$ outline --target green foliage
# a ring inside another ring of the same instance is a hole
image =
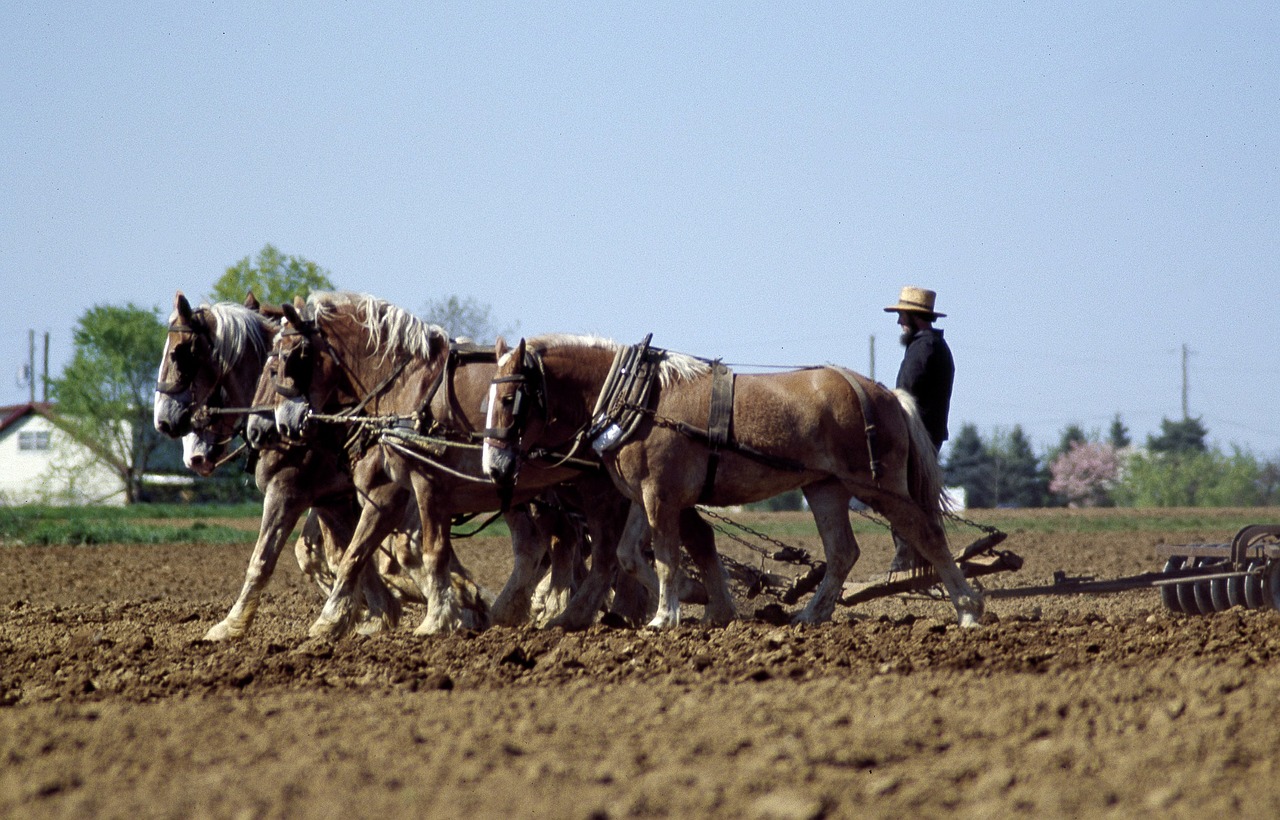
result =
[[[130,304],[123,306],[98,305],[83,313],[73,333],[74,355],[60,377],[50,380],[50,390],[64,424],[73,437],[89,446],[96,458],[117,472],[125,483],[127,500],[131,502],[139,497],[140,480],[156,450],[167,442],[154,430],[151,420],[156,363],[167,333],[156,308],[146,309]]]
[[[1111,424],[1108,435],[1108,442],[1117,450],[1122,450],[1130,446],[1132,442],[1129,433],[1128,428],[1123,424],[1120,414],[1116,413]]]
[[[974,508],[1017,507],[1043,507],[1048,494],[1048,477],[1019,424],[1008,433],[997,432],[990,442],[983,442],[974,425],[964,425],[951,445],[951,452],[944,469],[945,480],[949,485],[965,487],[967,506]]]
[[[136,505],[128,508],[94,507],[48,507],[38,506],[0,507],[0,543],[36,545],[92,545],[114,543],[143,544],[184,543],[199,544],[237,544],[252,543],[256,536],[255,530],[208,523],[199,519],[203,517],[237,517],[260,516],[261,508],[255,504],[236,507],[207,507],[201,508]],[[147,519],[175,518],[198,519],[181,525],[161,525]]]
[[[491,344],[500,336],[512,337],[518,330],[518,324],[504,329],[498,328],[491,314],[491,306],[479,302],[473,297],[460,298],[454,294],[445,298],[426,302],[418,313],[423,320],[442,328],[453,337],[465,337],[478,344]]]
[[[1234,448],[1229,456],[1216,449],[1211,450],[1174,452],[1154,451],[1133,454],[1126,462],[1123,479],[1113,492],[1116,502],[1122,506],[1139,507],[1244,507],[1273,502],[1274,498],[1262,467],[1250,453]]]
[[[1161,424],[1161,434],[1157,436],[1148,436],[1147,448],[1153,452],[1173,453],[1204,453],[1209,451],[1205,441],[1207,430],[1198,418],[1188,418],[1176,422],[1163,417]]]
[[[993,466],[977,428],[972,424],[964,424],[955,438],[951,440],[949,456],[944,467],[944,478],[947,485],[963,487],[966,493],[966,502],[969,507],[980,508],[994,507],[992,489]]]
[[[746,509],[761,511],[799,511],[804,509],[804,499],[803,492],[799,489],[794,489],[761,501],[745,505]]]
[[[285,256],[271,244],[266,244],[253,263],[247,256],[229,268],[215,284],[209,300],[213,302],[222,301],[241,302],[251,290],[260,302],[274,304],[293,301],[295,296],[307,297],[312,291],[333,290],[334,286],[327,272],[315,263],[298,256]]]

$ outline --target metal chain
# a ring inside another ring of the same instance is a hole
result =
[[[719,525],[713,525],[716,531],[759,554],[776,561],[801,564],[812,566],[814,562],[808,552],[802,548],[790,545],[721,514],[715,512],[704,506],[696,507],[700,513],[743,531],[756,538],[778,548],[777,552],[771,553]]]

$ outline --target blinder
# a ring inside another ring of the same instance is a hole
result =
[[[287,399],[298,399],[309,389],[315,352],[312,339],[317,332],[313,321],[305,321],[301,330],[289,325],[281,333],[281,337],[300,336],[302,340],[292,348],[283,359],[281,366],[281,376],[290,383],[283,385],[279,379],[274,386],[277,393]]]
[[[171,325],[168,329],[170,333],[188,337],[173,347],[169,355],[177,372],[177,378],[171,381],[156,381],[156,392],[169,396],[174,396],[189,391],[193,386],[198,370],[200,359],[196,351],[196,345],[203,337],[199,334],[203,328],[203,322],[197,328],[184,325]]]
[[[509,446],[518,442],[524,430],[530,412],[536,408],[545,409],[542,393],[532,382],[528,374],[538,372],[537,361],[530,355],[526,354],[521,373],[493,378],[491,385],[508,384],[518,385],[511,399],[511,422],[509,426],[494,428],[487,428],[484,432],[484,437]]]

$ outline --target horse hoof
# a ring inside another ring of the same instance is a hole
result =
[[[370,618],[363,621],[356,627],[355,632],[360,635],[369,636],[379,634],[387,630],[388,626],[382,618]]]
[[[672,616],[667,616],[660,613],[653,618],[645,627],[653,630],[662,630],[678,626],[679,621],[678,615]]]
[[[222,621],[210,628],[204,635],[203,640],[211,642],[220,642],[234,640],[243,637],[243,631],[233,629],[226,621]]]
[[[435,617],[427,616],[414,631],[415,636],[429,636],[449,634],[457,630],[460,625],[459,619],[451,617]]]
[[[334,640],[342,636],[344,631],[340,623],[327,620],[322,617],[313,623],[308,632],[309,637],[325,640]]]
[[[959,615],[958,623],[961,628],[970,629],[976,629],[980,627],[980,621],[978,617],[971,613],[966,612]]]

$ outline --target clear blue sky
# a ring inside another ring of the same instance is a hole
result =
[[[528,333],[583,330],[633,342],[652,331],[656,345],[742,364],[842,363],[867,373],[874,334],[877,378],[891,383],[901,354],[889,305],[905,283],[934,288],[959,369],[951,424],[975,423],[984,436],[1021,424],[1039,450],[1053,445],[1068,423],[1104,431],[1117,411],[1138,442],[1181,413],[1183,344],[1189,348],[1189,404],[1215,442],[1280,455],[1280,4],[1265,2],[882,3],[72,3],[53,1],[0,7],[0,404],[25,400],[14,374],[27,357],[28,329],[51,334],[53,372],[69,360],[73,323],[92,304],[171,305],[175,289],[202,297],[228,266],[269,244],[322,265],[340,287],[374,293],[417,311],[428,300],[456,294],[490,304],[496,321]]]

